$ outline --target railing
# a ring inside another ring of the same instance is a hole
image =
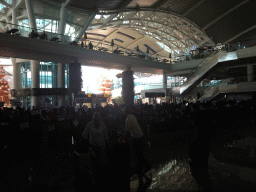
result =
[[[113,50],[113,45],[111,50],[105,47],[97,47],[99,46],[92,48],[95,50],[103,51],[125,55],[127,56],[141,58],[155,61],[174,64],[175,63],[179,63],[183,61],[188,61],[200,59],[204,59],[205,57],[205,60],[200,63],[197,67],[198,67],[198,69],[213,56],[221,50],[227,50],[227,47],[220,46],[216,46],[214,51],[213,52],[209,51],[203,53],[199,53],[194,55],[187,54],[189,55],[183,55],[184,59],[179,59],[179,56],[175,56],[172,58],[176,59],[173,63],[171,60],[173,59],[169,59],[156,55],[158,54],[152,54],[143,52],[140,50],[127,49],[119,46],[115,47],[119,47],[125,51],[115,50]],[[64,44],[76,45],[76,46],[80,45],[81,47],[82,42],[85,42],[83,47],[88,49],[88,45],[89,41],[94,42],[98,42],[97,40],[80,38],[77,38],[73,36],[65,35],[57,33],[48,32],[47,30],[43,29],[36,29],[22,25],[16,25],[11,23],[3,22],[5,21],[0,21],[0,23],[7,24],[11,26],[15,29],[18,29],[18,33],[16,32],[12,34],[22,36],[27,38],[33,29],[37,34],[39,33],[43,33],[45,31],[47,38],[45,41],[49,41],[52,40],[52,41]],[[233,51],[250,47],[255,46],[255,45],[248,46],[248,42],[252,40],[246,40],[238,44],[231,44],[231,49],[228,51]],[[110,43],[102,42],[98,44],[101,45],[107,45],[108,47],[112,47]],[[196,71],[192,71],[189,75],[190,76]],[[40,39],[39,35],[35,38]]]
[[[17,25],[9,23],[2,21],[0,21],[0,23],[7,24],[13,27],[11,30],[7,30],[6,33],[10,33],[11,35],[15,35],[29,38],[32,31],[33,29],[37,36],[36,39],[41,39],[45,41],[51,41],[63,44],[75,45],[76,46],[81,46],[83,41],[84,46],[82,47],[84,48],[88,48],[89,41],[90,42],[96,42],[96,41],[92,39],[92,40],[81,38],[77,38],[72,36],[55,33],[50,32],[44,29],[36,29],[29,27],[21,25]],[[145,53],[140,50],[135,50],[123,48],[121,46],[121,49],[125,49],[125,51],[115,50],[117,49],[111,49],[111,50],[101,47],[93,47],[94,50],[104,51],[112,53],[114,53],[135,57],[151,60],[161,62],[170,63],[170,60],[162,58],[155,54],[153,54]],[[39,34],[45,32],[46,36],[47,34],[47,39],[42,39]],[[110,43],[100,43],[99,45],[103,45],[111,46]],[[18,29],[18,31],[12,30],[14,29]]]
[[[221,93],[221,90],[218,89],[220,88],[216,86],[223,85],[232,85],[245,82],[248,82],[248,76],[236,76],[238,77],[231,78],[231,80],[227,82],[223,81],[221,81],[215,84],[209,84],[204,86],[203,90],[200,90],[200,93],[202,97],[201,98],[205,100],[205,99],[209,100],[213,98],[220,93]],[[206,92],[209,91],[211,90],[209,89],[215,89],[211,94],[211,96],[207,97],[205,97]],[[256,78],[255,78],[251,81],[254,82],[256,81]]]
[[[191,71],[188,75],[187,77],[188,79],[195,73],[206,63],[213,57],[219,53],[220,51],[221,53],[221,49],[217,49],[213,52],[206,58],[195,67],[195,69],[191,70]]]

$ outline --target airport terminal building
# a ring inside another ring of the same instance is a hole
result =
[[[127,0],[100,1],[42,0],[1,0],[0,5],[0,56],[4,59],[10,59],[13,70],[12,76],[11,99],[23,102],[24,108],[37,106],[40,101],[46,97],[50,99],[51,104],[56,106],[71,105],[74,100],[80,93],[83,85],[82,78],[81,66],[90,66],[124,71],[117,76],[122,79],[121,83],[112,86],[112,90],[117,89],[122,89],[121,93],[124,98],[126,104],[132,104],[136,99],[140,98],[145,102],[153,103],[157,96],[162,102],[175,102],[185,100],[210,100],[225,97],[237,98],[239,97],[250,98],[255,91],[255,26],[254,18],[249,15],[255,12],[254,1],[239,1],[218,0],[213,4],[203,0],[190,0],[183,2],[168,0],[153,0],[149,1]],[[161,75],[160,80],[152,83],[154,75]]]

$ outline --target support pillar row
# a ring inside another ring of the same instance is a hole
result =
[[[165,98],[167,100],[165,101],[170,100],[169,92],[167,88],[167,76],[165,71],[163,71],[163,86],[165,94]]]
[[[31,88],[40,88],[40,80],[39,76],[40,66],[40,61],[32,60],[31,61]],[[40,101],[40,96],[32,96],[31,99],[31,107],[36,107],[36,106]]]
[[[65,88],[65,64],[61,63],[58,63],[58,88]],[[59,107],[64,106],[65,106],[65,95],[58,95],[59,105]]]
[[[122,96],[126,105],[132,107],[132,106],[134,102],[134,84],[133,71],[131,71],[131,67],[128,67],[126,71],[122,72]]]
[[[72,100],[72,94],[76,95],[75,96],[81,91],[82,85],[81,70],[81,66],[80,64],[76,62],[77,63],[70,63],[69,66],[69,105],[71,106],[73,105]]]
[[[21,89],[21,67],[20,63],[16,63],[16,58],[11,58],[11,60],[13,68],[13,89]],[[12,99],[19,101],[20,101],[20,98],[19,97],[15,97]]]
[[[251,64],[249,65],[247,65],[247,82],[253,82],[254,80],[254,74],[253,65]]]

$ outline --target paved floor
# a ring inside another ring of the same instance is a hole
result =
[[[79,182],[75,176],[74,154],[64,153],[56,155],[55,151],[43,151],[31,157],[25,158],[13,167],[5,171],[1,172],[2,183],[1,187],[1,191],[13,192],[34,191],[75,192],[75,186],[85,188],[89,191],[93,191],[92,185],[94,176],[89,173],[85,174]],[[146,174],[153,177],[153,183],[147,191],[173,191],[177,190],[186,191],[194,191],[198,190],[197,184],[191,175],[186,156],[190,141],[174,144],[169,140],[165,143],[157,142],[155,140],[151,142],[151,146],[154,146],[147,155],[154,167]],[[209,169],[212,183],[215,191],[256,191],[256,159],[250,158],[244,152],[244,156],[235,158],[232,154],[232,150],[229,150],[230,154],[221,155],[221,151],[224,151],[224,148],[215,148],[213,153],[209,160]],[[121,178],[119,174],[127,170],[120,169],[125,162],[125,152],[120,151],[115,151],[118,155],[113,163],[116,169],[109,170],[105,177],[107,182],[106,186],[110,187],[112,191],[125,191],[118,187],[125,178]],[[131,178],[130,186],[132,191],[136,191],[138,185],[138,181],[136,175]],[[158,141],[173,137],[171,133],[166,133],[161,135],[156,136]]]

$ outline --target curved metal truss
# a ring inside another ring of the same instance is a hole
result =
[[[106,15],[102,12],[100,17],[94,19],[89,26],[88,31],[96,29],[103,29],[107,27],[118,28],[120,27],[134,30],[143,35],[145,35],[163,43],[171,49],[179,50],[187,53],[192,46],[196,45],[200,46],[207,43],[214,45],[214,43],[200,28],[190,21],[183,17],[176,14],[170,13],[166,13],[159,11],[144,11],[130,10],[132,11],[127,11],[116,14]]]
[[[65,8],[70,1],[71,0],[67,0],[63,3],[55,6],[57,12],[59,10],[59,16],[52,15],[45,12],[40,13],[35,13],[32,6],[28,6],[31,0],[14,0],[16,9],[19,8],[24,9],[22,13],[30,13],[31,16],[38,18],[42,18],[55,20],[59,22],[58,33],[63,34],[65,33],[66,24],[72,25],[75,29],[74,34],[79,40],[84,33],[95,29],[114,28],[116,29],[121,28],[129,29],[137,32],[145,37],[149,37],[166,47],[168,52],[174,53],[181,52],[188,53],[191,47],[195,45],[200,46],[204,44],[209,44],[214,45],[214,43],[201,28],[184,17],[175,13],[164,11],[156,7],[154,8],[142,8],[138,9],[134,8],[128,8],[104,11],[104,10],[95,11],[86,13],[86,16],[79,14],[75,11]],[[7,6],[0,14],[0,20],[4,20],[8,23],[15,22],[15,19],[11,19],[15,13],[16,21],[22,19],[28,19],[29,14],[26,14],[19,16],[13,10],[13,6],[5,1],[0,0],[0,4]],[[106,39],[89,39],[96,42],[100,45],[108,43]],[[6,29],[7,27],[0,23],[0,28]],[[30,26],[34,29],[36,25],[34,21],[34,27]],[[121,48],[126,50],[127,46]],[[12,26],[9,23],[8,28]],[[33,2],[35,6],[37,2]],[[26,3],[26,7],[22,5]],[[48,2],[44,0],[43,2]]]

